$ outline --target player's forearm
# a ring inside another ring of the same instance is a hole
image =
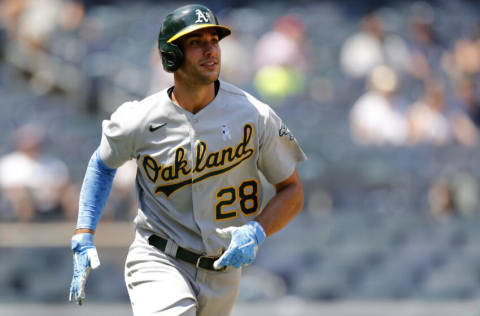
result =
[[[85,228],[78,228],[80,229],[76,229],[74,233],[74,234],[89,233],[94,234],[95,232],[94,230]]]
[[[290,180],[287,184],[277,187],[277,191],[274,197],[268,203],[263,211],[255,220],[261,224],[267,236],[271,235],[285,227],[302,209],[304,201],[303,189],[300,181],[295,171]]]
[[[79,207],[79,211],[76,230],[75,233],[92,232],[96,230],[96,227],[100,218],[109,195],[116,169],[109,168],[102,162],[97,150],[92,156],[89,162],[80,193]]]

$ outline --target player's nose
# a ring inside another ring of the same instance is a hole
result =
[[[211,56],[215,54],[217,49],[217,45],[214,44],[210,42],[207,42],[203,45],[204,55],[209,56]]]

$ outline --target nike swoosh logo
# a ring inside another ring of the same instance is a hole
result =
[[[151,124],[149,128],[149,131],[152,132],[153,132],[165,126],[166,125],[168,124],[166,123],[163,123],[159,124]]]

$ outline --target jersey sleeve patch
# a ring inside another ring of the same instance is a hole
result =
[[[293,172],[297,163],[307,159],[305,154],[297,142],[293,134],[272,109],[269,109],[264,119],[264,127],[261,139],[259,160],[258,165],[260,169],[270,183],[276,184],[288,178]]]

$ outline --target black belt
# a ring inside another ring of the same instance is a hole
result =
[[[217,257],[208,256],[197,254],[181,247],[178,247],[176,254],[174,257],[183,261],[190,263],[194,265],[198,268],[202,268],[207,270],[216,271],[221,271],[224,269],[218,269],[218,270],[213,267],[213,263],[219,258]],[[150,245],[151,245],[163,252],[166,250],[167,240],[156,235],[151,235],[148,240]]]

